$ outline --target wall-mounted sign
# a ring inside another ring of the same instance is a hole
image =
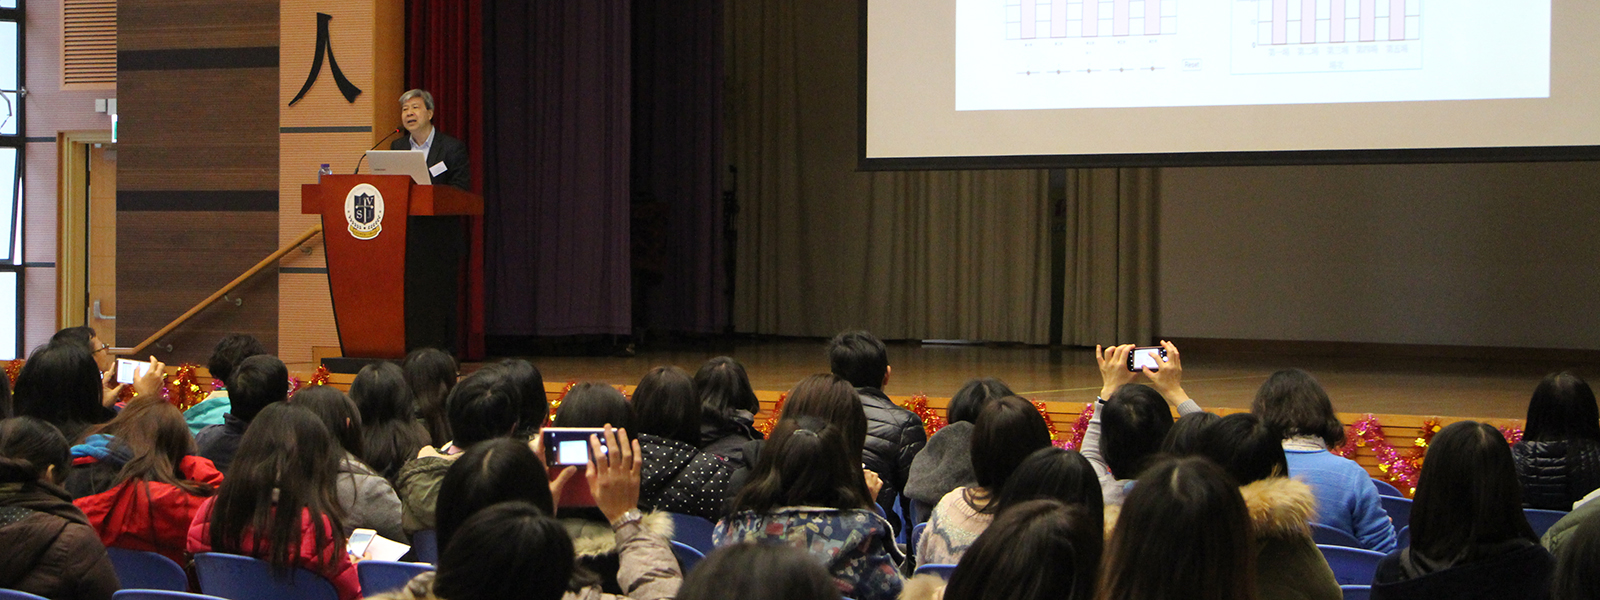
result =
[[[352,103],[362,92],[341,71],[334,57],[331,45],[329,24],[333,16],[323,13],[317,13],[317,27],[315,55],[308,78],[296,96],[289,102],[289,106],[293,106],[305,96],[319,76],[325,55],[330,66],[337,85],[347,102]]]

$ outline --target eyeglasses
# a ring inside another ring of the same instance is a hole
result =
[[[102,343],[100,347],[91,353],[96,353],[109,350],[110,347],[109,344]]]

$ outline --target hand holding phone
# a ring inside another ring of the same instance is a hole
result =
[[[579,466],[586,467],[590,462],[590,436],[597,436],[600,441],[600,451],[604,454],[607,450],[603,428],[573,428],[547,427],[542,430],[543,444],[547,466],[552,467]]]
[[[116,375],[115,382],[122,384],[133,384],[140,377],[150,370],[151,363],[121,358],[116,359]]]
[[[1127,370],[1131,372],[1141,372],[1147,368],[1153,371],[1159,371],[1166,362],[1167,350],[1161,346],[1153,346],[1151,347],[1136,347],[1129,352],[1127,362]]]

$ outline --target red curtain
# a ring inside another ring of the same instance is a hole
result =
[[[473,192],[482,193],[484,183],[483,168],[483,93],[482,0],[406,0],[406,78],[408,87],[428,90],[434,96],[436,108],[433,123],[442,130],[461,139],[468,146]],[[458,347],[465,358],[478,359],[485,355],[483,218],[468,218],[470,249],[464,266],[466,273],[460,299],[463,326],[458,335]]]

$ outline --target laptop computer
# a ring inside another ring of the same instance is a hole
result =
[[[431,185],[431,178],[426,159],[426,152],[418,150],[369,150],[366,155],[373,174],[390,175],[409,175],[417,185]]]

